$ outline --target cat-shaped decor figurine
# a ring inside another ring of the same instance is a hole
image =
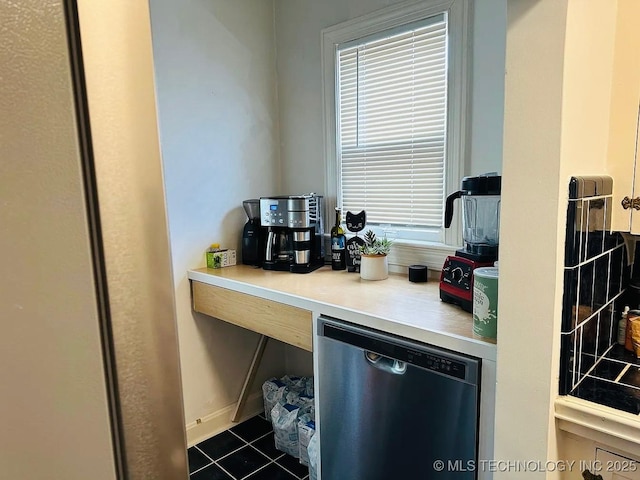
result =
[[[347,230],[356,234],[346,241],[346,247],[347,254],[346,258],[347,270],[350,272],[360,272],[360,251],[359,247],[364,245],[364,240],[357,235],[357,233],[365,228],[366,222],[366,213],[364,210],[356,214],[355,214],[347,210],[345,219]]]
[[[366,222],[366,213],[364,210],[356,214],[349,211],[346,212],[346,226],[349,231],[356,233],[363,230],[365,226]]]

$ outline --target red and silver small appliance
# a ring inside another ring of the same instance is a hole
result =
[[[443,301],[461,306],[465,311],[472,312],[473,302],[473,273],[476,268],[488,266],[492,266],[498,258],[498,250],[500,215],[500,202],[501,176],[493,173],[472,177],[463,177],[460,190],[447,197],[445,209],[445,228],[450,227],[452,221],[454,202],[457,198],[462,200],[462,207],[463,248],[456,251],[455,255],[447,257],[441,273],[440,286],[440,297]]]

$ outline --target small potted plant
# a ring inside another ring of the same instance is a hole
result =
[[[387,257],[393,242],[386,238],[378,239],[372,230],[368,230],[364,236],[364,244],[360,248],[361,261],[360,270],[360,275],[363,280],[382,280],[388,278],[388,264]]]

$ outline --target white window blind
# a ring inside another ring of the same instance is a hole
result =
[[[443,221],[444,183],[446,154],[447,94],[447,14],[440,15],[376,36],[337,46],[337,145],[341,187],[339,195],[344,211],[367,211],[367,224],[388,224],[401,226],[442,228]]]

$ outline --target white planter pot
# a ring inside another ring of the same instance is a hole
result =
[[[362,280],[382,280],[388,278],[388,261],[386,255],[361,255],[360,276]]]

